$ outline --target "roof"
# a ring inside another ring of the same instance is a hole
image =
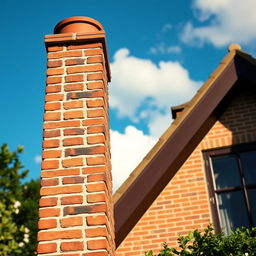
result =
[[[185,103],[175,106],[171,107],[172,118],[175,119],[177,118],[178,114],[178,113],[182,112],[188,103],[189,102]]]
[[[251,83],[256,83],[256,60],[245,52],[241,51],[239,47],[233,45],[229,48],[229,52],[224,58],[216,69],[195,95],[190,102],[178,107],[178,112],[182,111],[159,139],[155,146],[151,150],[123,184],[116,192],[114,196],[114,207],[116,238],[117,248],[127,235],[139,220],[176,173],[216,121],[227,107],[239,87],[239,82],[245,79]]]

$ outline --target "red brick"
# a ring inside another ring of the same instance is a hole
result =
[[[62,178],[62,183],[65,184],[73,184],[84,183],[84,181],[85,177],[78,176],[75,176],[71,177],[66,177]]]
[[[47,102],[45,105],[44,109],[47,111],[51,111],[58,110],[62,107],[61,106],[60,102]]]
[[[50,68],[48,69],[47,70],[47,75],[50,75],[48,76],[53,75],[60,75],[64,74],[64,68]]]
[[[45,138],[49,138],[56,137],[60,136],[60,130],[54,130],[50,131],[44,131],[43,135]]]
[[[87,157],[86,160],[87,164],[90,165],[102,165],[106,163],[105,157],[103,156],[97,156],[95,157]]]
[[[87,89],[91,90],[98,89],[102,89],[104,87],[103,82],[104,81],[99,81],[95,82],[91,82],[87,84]]]
[[[101,55],[102,53],[102,49],[87,49],[89,50],[85,50],[85,54],[86,56],[95,55]]]
[[[95,226],[100,225],[106,225],[108,221],[106,216],[104,215],[100,215],[96,216],[94,215],[92,216],[88,216],[86,217],[87,223],[87,225],[92,226],[97,225]]]
[[[83,197],[81,196],[75,195],[77,196],[66,196],[61,198],[61,204],[64,205],[78,204],[82,204],[83,202]]]
[[[47,65],[49,68],[60,67],[62,66],[62,60],[58,60],[54,61],[49,61],[48,60]]]
[[[55,243],[39,243],[37,247],[37,252],[38,254],[49,253],[53,253],[57,251],[57,244]]]
[[[72,159],[68,159],[62,160],[62,163],[63,167],[69,167],[82,166],[84,165],[83,158],[70,158]]]
[[[57,223],[56,219],[41,219],[43,220],[39,220],[38,224],[38,228],[42,230],[43,229],[48,229],[55,228],[57,227]]]
[[[108,253],[105,251],[101,251],[99,252],[91,252],[83,254],[83,256],[108,256]]]
[[[100,133],[104,133],[105,131],[105,126],[101,125],[97,126],[92,126],[87,128],[87,133],[89,134]]]
[[[64,112],[64,119],[75,119],[84,118],[84,111],[82,110],[79,110],[75,111],[70,111]]]
[[[88,108],[101,107],[105,106],[104,105],[104,103],[103,99],[89,99],[91,100],[87,100],[86,103]]]
[[[106,202],[106,195],[104,193],[100,193],[98,194],[88,194],[87,197],[87,202],[90,203],[105,202]]]
[[[60,209],[58,208],[42,208],[44,209],[39,209],[39,216],[40,218],[49,217],[56,217],[60,215]]]
[[[95,213],[106,212],[107,209],[106,204],[95,204],[95,205],[77,206],[70,206],[64,207],[64,211],[63,212],[64,216],[69,215],[74,215],[88,213]]]
[[[106,174],[104,173],[100,173],[102,174],[96,174],[88,175],[87,180],[89,182],[102,181],[106,181]]]
[[[89,74],[87,75],[87,79],[88,81],[97,80],[103,80],[103,74],[101,73],[95,73],[93,74]]]
[[[89,144],[93,144],[104,143],[105,141],[105,136],[100,134],[101,135],[97,135],[89,136],[87,138],[87,143]]]
[[[83,65],[84,63],[84,59],[80,58],[77,58],[73,59],[68,59],[65,61],[65,65],[67,66],[74,65]]]
[[[106,166],[99,166],[95,167],[89,167],[83,168],[83,174],[99,173],[105,172],[107,171]]]
[[[94,65],[80,66],[67,68],[67,73],[69,74],[78,73],[93,72],[98,71],[102,71],[103,69],[102,65],[100,64],[96,65]]]
[[[80,169],[75,168],[77,169],[71,168],[73,169],[63,169],[52,171],[43,171],[41,172],[41,176],[42,178],[46,178],[62,176],[76,175],[80,174]]]
[[[82,191],[82,186],[80,185],[73,185],[71,186],[67,186],[49,187],[42,187],[40,191],[40,193],[42,196],[47,195],[53,195],[64,194],[77,193],[81,193]]]
[[[64,50],[64,46],[48,46],[47,49],[48,52],[52,52],[63,51]]]
[[[84,84],[82,83],[76,83],[74,84],[67,84],[64,86],[64,90],[67,91],[79,91],[84,90]]]
[[[108,247],[108,245],[106,239],[100,239],[98,240],[91,240],[87,242],[87,248],[90,250],[107,249]]]
[[[70,156],[87,155],[103,154],[107,151],[106,150],[105,146],[92,146],[94,147],[77,148],[69,148],[65,150],[65,156]]]
[[[50,85],[46,86],[46,93],[54,93],[61,92],[61,85]]]
[[[99,48],[103,46],[102,45],[101,43],[87,43],[89,44],[84,44],[72,45],[68,46],[67,50],[68,48],[68,50],[81,49],[95,48]]]
[[[61,128],[70,127],[79,127],[80,125],[80,121],[63,121],[59,122],[50,122],[44,123],[44,128],[47,129]]]
[[[97,63],[103,63],[103,59],[102,56],[96,56],[94,57],[89,57],[87,58],[87,62],[88,64]]]
[[[70,135],[84,135],[85,130],[82,128],[72,128],[74,129],[70,128],[72,129],[64,129],[64,134],[65,136]]]
[[[64,108],[67,109],[82,108],[83,106],[83,101],[81,100],[75,100],[77,101],[73,101],[65,102],[64,104]]]
[[[61,152],[63,151],[59,150],[44,150],[42,153],[42,157],[43,159],[48,158],[57,158],[61,157]]]
[[[84,246],[83,242],[77,242],[73,241],[75,242],[62,242],[61,245],[61,251],[65,252],[66,251],[79,251],[84,249]]]
[[[46,82],[48,84],[55,84],[63,82],[62,81],[62,77],[60,76],[53,77],[51,76],[52,77],[47,77]]]
[[[80,230],[67,230],[63,231],[42,231],[38,233],[38,241],[48,241],[60,239],[69,239],[82,238],[82,231]]]
[[[62,101],[64,97],[64,95],[62,94],[48,94],[45,96],[45,100],[46,102],[53,101]]]
[[[46,198],[40,198],[39,202],[39,206],[42,207],[56,206],[57,204],[57,199],[58,201],[57,197],[53,197],[49,198],[50,197]]]
[[[75,92],[71,92],[67,94],[67,98],[68,100],[73,99],[89,98],[102,97],[104,96],[104,92],[101,90],[94,90],[96,91],[91,91]]]
[[[44,120],[47,121],[55,121],[60,120],[61,116],[61,113],[59,112],[48,112],[44,114]]]
[[[106,120],[103,118],[89,118],[91,119],[87,119],[83,120],[83,125],[86,126],[97,125],[101,125],[106,123]]]
[[[68,75],[70,76],[65,76],[65,81],[66,83],[75,82],[79,82],[84,81],[84,75]]]
[[[42,161],[41,166],[42,170],[51,169],[57,169],[59,166],[59,161],[57,160],[44,160],[46,161]]]
[[[69,218],[65,218],[61,219],[60,224],[61,222],[61,227],[65,227],[63,228],[67,227],[78,226],[82,226],[83,224],[83,218],[81,217],[67,217]]]
[[[74,137],[70,138],[65,138],[63,141],[63,146],[79,145],[83,145],[83,138],[81,137]]]
[[[89,193],[95,192],[99,192],[106,191],[106,188],[105,183],[90,183],[92,184],[87,184],[87,192],[91,192]]]
[[[68,51],[64,52],[58,52],[48,53],[48,58],[50,59],[54,59],[68,57],[81,57],[82,55],[82,51]]]
[[[56,179],[42,179],[41,182],[41,187],[48,186],[55,186],[59,184],[59,179],[55,178]]]
[[[104,117],[104,113],[105,114],[103,109],[101,108],[99,109],[92,109],[87,111],[87,117],[89,118],[100,117]]]
[[[60,140],[58,139],[52,139],[50,140],[44,140],[43,143],[43,148],[54,148],[59,147],[60,143]]]
[[[103,237],[105,236],[106,238],[108,231],[107,233],[106,227],[97,227],[99,228],[94,228],[86,229],[86,237]]]

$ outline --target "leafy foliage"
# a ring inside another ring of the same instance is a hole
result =
[[[191,232],[186,236],[181,236],[178,240],[180,250],[176,250],[175,248],[169,248],[166,243],[163,244],[163,248],[157,256],[173,256],[177,255],[182,256],[252,256],[256,255],[256,227],[250,230],[245,228],[239,228],[232,232],[230,236],[226,236],[222,233],[218,234],[213,234],[213,229],[210,224],[202,233],[197,230]],[[145,256],[153,256],[153,251],[148,251],[150,252],[145,253]]]
[[[28,175],[28,170],[23,170],[23,167],[19,159],[19,156],[22,152],[22,147],[18,147],[17,151],[10,152],[7,145],[3,144],[0,149],[0,256],[5,256],[10,255],[14,256],[19,255],[35,255],[37,229],[38,213],[39,187],[39,181],[32,180],[24,184],[21,181]]]

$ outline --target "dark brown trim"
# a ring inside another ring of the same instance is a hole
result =
[[[175,119],[177,118],[178,113],[182,112],[186,106],[187,103],[186,103],[176,106],[171,107],[172,118]]]
[[[207,152],[203,152],[203,157],[205,165],[205,170],[208,188],[209,196],[209,201],[211,209],[213,223],[215,232],[220,233],[221,229],[220,221],[219,217],[218,208],[215,206],[217,205],[216,196],[214,192],[213,174],[212,171],[210,159],[210,156],[214,155],[215,151],[205,151]]]
[[[128,188],[118,201],[115,204],[114,212],[115,216],[116,244],[117,248],[123,240],[149,207],[179,169],[203,138],[224,110],[227,103],[224,99],[229,98],[229,93],[238,79],[236,69],[235,62],[231,61],[224,71],[219,76],[205,94],[180,125],[169,138],[152,160],[144,169],[132,184]]]

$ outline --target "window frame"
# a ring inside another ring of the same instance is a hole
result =
[[[218,193],[229,191],[238,191],[238,190],[242,191],[245,199],[246,208],[248,215],[248,219],[250,227],[254,226],[253,225],[252,215],[250,207],[250,203],[248,198],[248,194],[246,190],[252,188],[256,188],[256,184],[254,185],[246,185],[243,176],[243,172],[241,162],[239,157],[236,157],[241,153],[253,151],[256,151],[256,143],[248,143],[246,144],[241,144],[223,147],[204,150],[202,151],[204,160],[206,177],[209,195],[209,201],[214,225],[216,234],[221,232],[220,214],[217,197]],[[211,158],[215,156],[224,156],[230,154],[235,154],[239,170],[241,181],[242,186],[240,188],[236,187],[232,187],[220,189],[216,189],[215,186],[214,174],[211,162]]]

